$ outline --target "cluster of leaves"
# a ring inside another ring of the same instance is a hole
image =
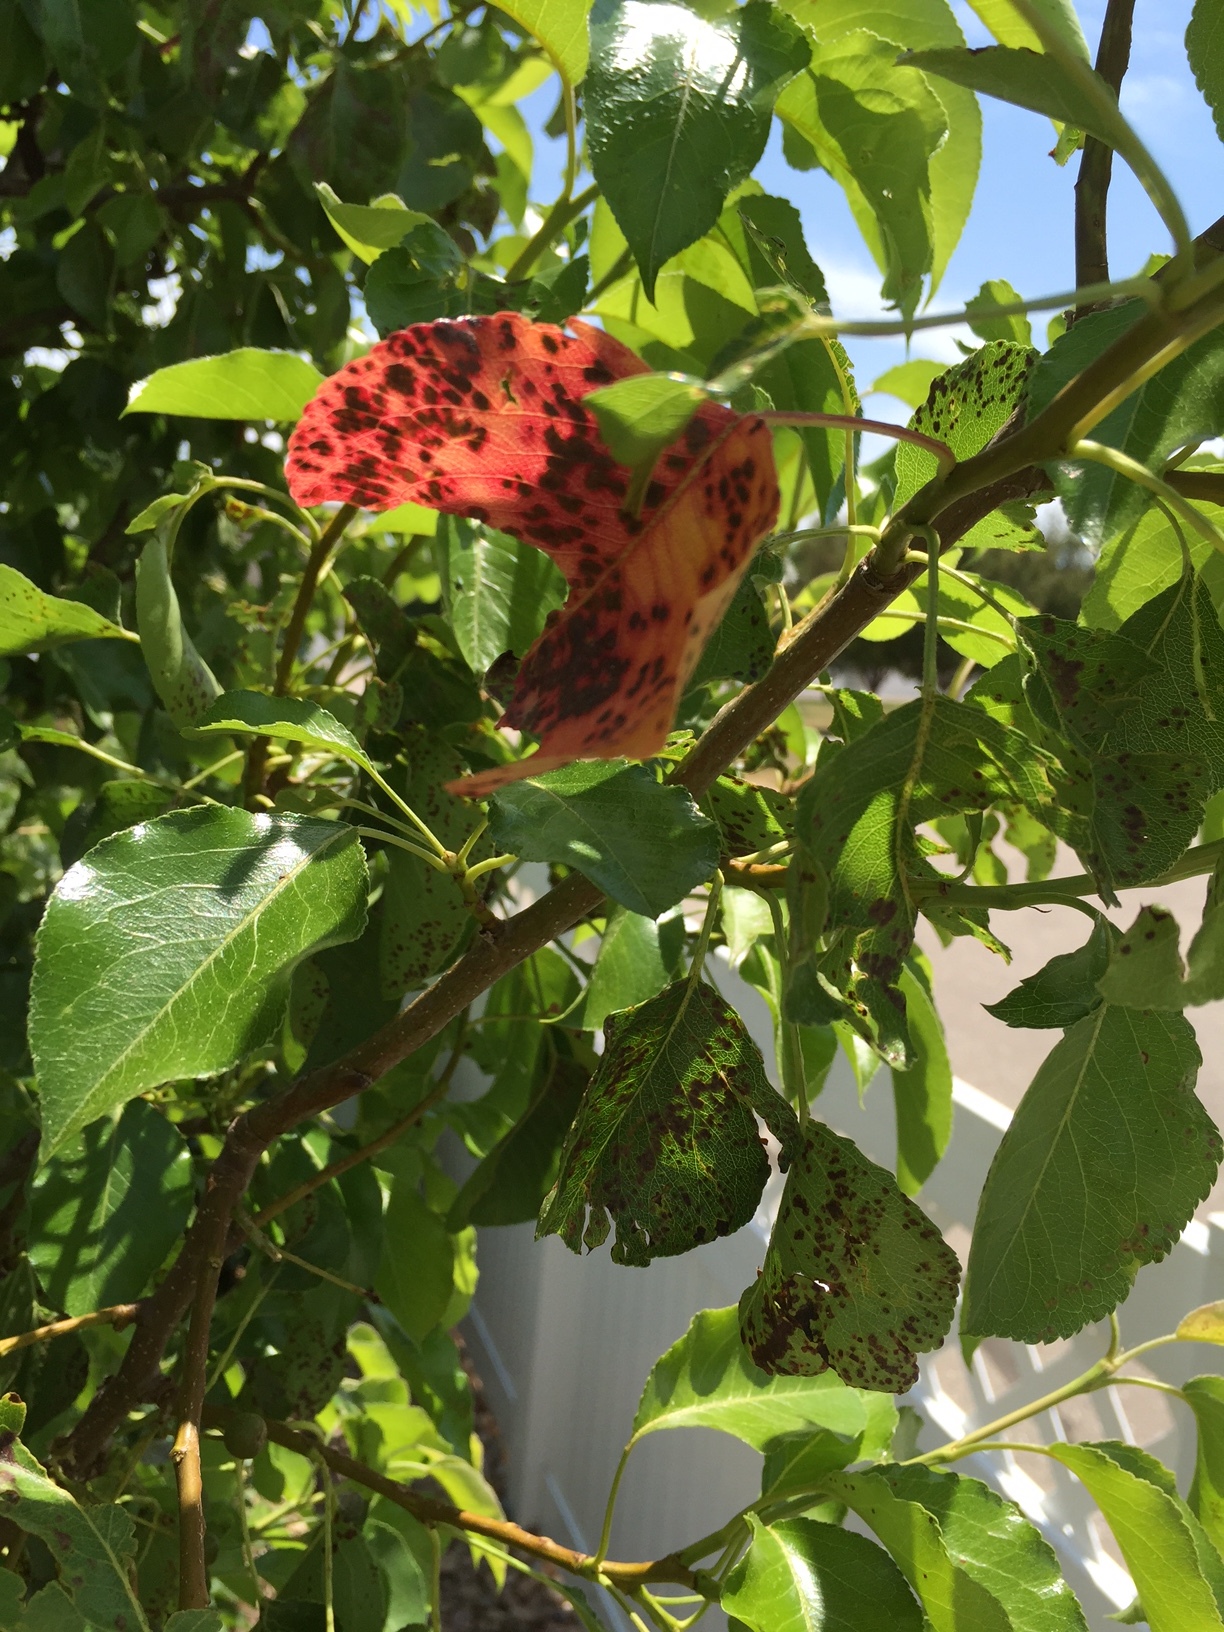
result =
[[[0,1121],[0,1623],[208,1632],[227,1625],[393,1632],[437,1623],[438,1549],[459,1534],[498,1576],[532,1557],[608,1585],[665,1632],[678,1624],[643,1582],[677,1580],[754,1632],[789,1626],[1079,1631],[1085,1620],[1039,1532],[985,1484],[943,1470],[968,1444],[916,1454],[894,1402],[953,1324],[961,1265],[915,1199],[951,1137],[952,1076],[918,921],[1006,957],[989,912],[1210,874],[1202,922],[1183,957],[1174,919],[1145,907],[1125,933],[1091,906],[1092,933],[994,1006],[1000,1024],[1061,1031],[1002,1142],[981,1197],[960,1307],[962,1340],[1063,1338],[1116,1310],[1140,1267],[1166,1256],[1216,1179],[1222,1141],[1193,1091],[1201,1057],[1185,1010],[1224,997],[1224,580],[1218,567],[1224,466],[1195,449],[1224,431],[1224,300],[1189,255],[1037,349],[1007,285],[987,284],[966,315],[980,344],[953,368],[911,361],[886,386],[915,410],[885,459],[858,463],[859,392],[794,205],[752,179],[776,115],[793,168],[823,167],[843,188],[904,329],[938,285],[974,199],[983,92],[1055,119],[1064,160],[1088,137],[1130,161],[1181,241],[1180,212],[1099,75],[1067,0],[974,0],[998,44],[970,54],[946,0],[748,0],[742,5],[526,0],[419,16],[397,3],[0,0],[0,337],[6,482],[0,527]],[[511,1526],[485,1476],[457,1328],[476,1288],[476,1229],[525,1222],[638,1267],[739,1230],[759,1209],[773,1153],[786,1180],[759,1276],[736,1308],[703,1313],[648,1379],[631,1438],[686,1425],[724,1430],[764,1454],[760,1500],[690,1552],[619,1570]],[[1199,1471],[1184,1500],[1160,1464],[1124,1445],[1055,1445],[1109,1521],[1156,1632],[1224,1626],[1224,1388],[1203,1376],[1181,1391],[1199,1426]],[[1040,548],[1028,500],[1056,495],[1100,562],[1079,620],[1052,618],[983,574],[988,554]],[[810,1109],[839,1056],[866,1085],[886,1065],[896,1104],[896,1172],[874,1165]],[[922,694],[898,708],[820,674],[848,642],[923,627]],[[548,83],[565,166],[559,197],[542,200],[524,101]],[[768,1064],[717,983],[728,965],[763,994],[776,1026]],[[1187,37],[1194,75],[1224,121],[1224,61],[1203,0]],[[828,580],[802,571],[809,539],[836,538],[845,560]],[[1224,1317],[1208,1308],[1175,1338],[1220,1343]],[[1041,429],[1079,391],[1078,442]],[[1129,1357],[1116,1350],[1066,1393],[1102,1386]],[[1061,842],[1086,873],[1053,879]]]

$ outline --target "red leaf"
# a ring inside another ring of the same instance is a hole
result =
[[[527,760],[471,778],[463,788],[470,795],[581,758],[647,757],[663,748],[683,689],[706,641],[730,602],[753,552],[777,519],[778,493],[769,428],[763,422],[708,403],[661,459],[638,518],[622,513],[630,474],[610,455],[582,398],[592,389],[647,367],[632,352],[601,331],[576,321],[570,333],[511,314],[421,324],[395,334],[327,380],[308,406],[290,441],[287,468],[290,491],[300,505],[340,500],[380,511],[408,501],[487,523],[542,549],[554,559],[570,585],[570,596],[526,655],[503,723],[537,735],[541,748]]]

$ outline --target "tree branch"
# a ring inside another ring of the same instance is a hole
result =
[[[1075,191],[1075,229],[1076,281],[1078,286],[1108,282],[1107,198],[1112,175],[1113,149],[1091,134],[1085,139]],[[1098,74],[1118,93],[1129,64],[1135,0],[1108,0],[1095,66]],[[1074,315],[1078,318],[1097,308],[1091,304],[1079,307]]]
[[[200,1443],[201,1420],[206,1389],[209,1335],[221,1263],[219,1255],[206,1260],[198,1276],[187,1344],[184,1352],[178,1404],[178,1426],[170,1457],[175,1470],[178,1505],[179,1576],[179,1610],[206,1609],[210,1604],[209,1575],[205,1552],[206,1529],[204,1516]]]
[[[592,1557],[507,1521],[465,1511],[420,1494],[409,1487],[391,1479],[331,1446],[282,1422],[267,1420],[268,1439],[305,1457],[322,1459],[333,1471],[388,1499],[428,1526],[442,1525],[484,1536],[507,1547],[512,1547],[585,1579],[594,1579],[597,1573],[628,1589],[652,1582],[678,1583],[696,1589],[696,1575],[673,1554],[655,1560],[636,1562],[597,1561]],[[209,1406],[204,1413],[206,1426],[223,1428],[240,1414],[228,1408]]]
[[[49,1323],[21,1334],[0,1339],[0,1357],[57,1337],[98,1325],[111,1325],[120,1330],[135,1320],[142,1306],[137,1302],[106,1307],[77,1317],[69,1317]]]

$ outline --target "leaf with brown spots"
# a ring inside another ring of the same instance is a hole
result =
[[[905,1392],[918,1378],[916,1355],[940,1346],[953,1317],[959,1279],[958,1261],[928,1217],[900,1191],[892,1174],[870,1162],[853,1142],[812,1121],[806,1128],[803,1147],[791,1165],[764,1267],[740,1300],[741,1335],[754,1362],[765,1372],[815,1376],[830,1368],[851,1386],[897,1393]]]
[[[482,794],[513,779],[584,758],[648,757],[663,748],[681,696],[706,642],[735,595],[755,547],[774,525],[779,500],[770,433],[764,421],[706,403],[660,461],[638,516],[624,513],[630,475],[606,449],[585,395],[601,385],[645,370],[646,364],[610,336],[578,322],[569,332],[510,313],[417,325],[393,335],[325,382],[291,438],[286,468],[291,492],[302,505],[339,501],[381,511],[410,501],[487,523],[548,553],[568,581],[569,598],[525,656],[503,723],[541,739],[532,759],[488,771],[466,782],[465,792]]]
[[[560,1177],[541,1210],[537,1237],[556,1233],[576,1252],[601,1245],[609,1232],[609,1213],[617,1231],[611,1257],[620,1264],[645,1265],[656,1257],[676,1255],[740,1228],[753,1217],[770,1169],[756,1124],[758,1115],[787,1147],[798,1134],[792,1111],[766,1080],[761,1054],[738,1016],[714,988],[681,980],[640,1006],[606,1017],[604,1053],[562,1151]]]

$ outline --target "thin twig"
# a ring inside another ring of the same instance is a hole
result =
[[[178,1504],[179,1566],[179,1610],[206,1609],[210,1607],[209,1574],[205,1553],[205,1527],[200,1450],[200,1429],[206,1385],[209,1335],[221,1263],[220,1256],[206,1261],[198,1277],[187,1342],[183,1357],[178,1406],[178,1425],[170,1458],[175,1470]]]
[[[135,1320],[142,1306],[139,1301],[107,1307],[78,1316],[61,1319],[17,1335],[0,1339],[0,1358],[33,1345],[94,1326],[111,1325],[120,1330]]]
[[[1107,202],[1112,173],[1113,149],[1091,134],[1085,139],[1075,190],[1075,231],[1076,281],[1079,286],[1108,283],[1109,276],[1107,225]],[[1118,94],[1129,63],[1135,0],[1108,0],[1095,66],[1097,74]],[[1107,303],[1087,301],[1078,305],[1074,315],[1078,319]]]

